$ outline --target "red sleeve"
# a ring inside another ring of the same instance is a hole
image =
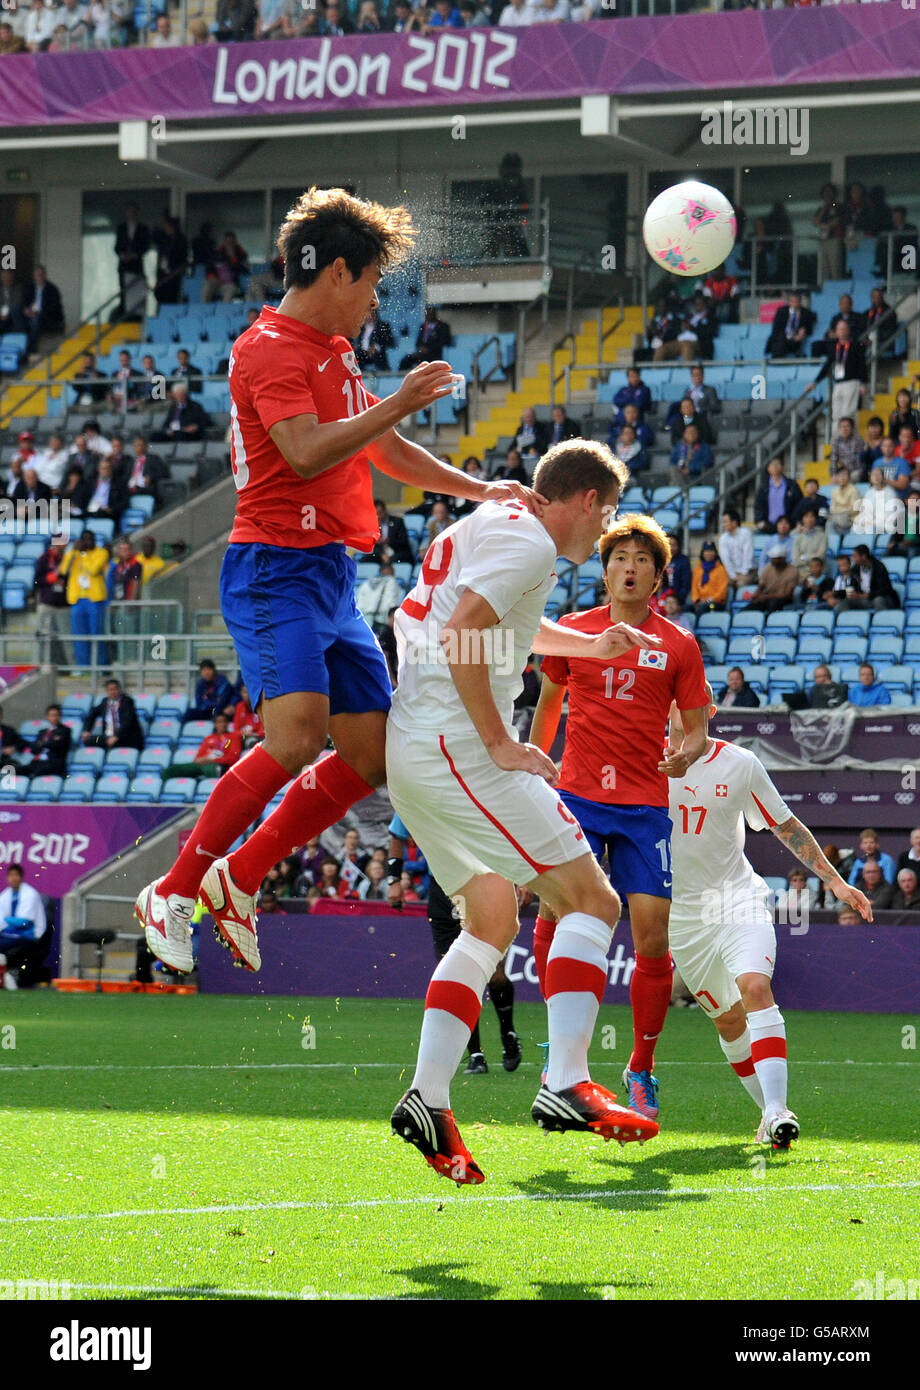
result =
[[[551,682],[558,685],[567,686],[569,675],[569,662],[567,658],[559,656],[547,656],[542,659],[541,666],[541,675],[545,675]]]
[[[678,710],[699,709],[707,704],[707,696],[705,688],[705,672],[701,653],[695,641],[691,638],[685,645],[681,658],[675,692],[675,699]]]
[[[292,344],[283,343],[264,333],[250,347],[240,367],[251,395],[251,402],[266,432],[279,421],[305,414],[318,414],[310,383],[312,365],[304,353]]]
[[[208,735],[201,742],[195,756],[195,761],[206,756],[213,744],[214,735]]]

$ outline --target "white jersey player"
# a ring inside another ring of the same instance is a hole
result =
[[[673,882],[669,932],[671,949],[679,974],[718,1030],[724,1055],[761,1111],[757,1140],[785,1150],[799,1134],[799,1122],[787,1103],[786,1026],[770,989],[777,949],[768,885],[745,858],[745,824],[754,830],[770,829],[811,872],[870,921],[872,909],[864,894],[846,884],[826,858],[808,829],[793,815],[756,755],[725,740],[709,739],[706,751],[692,766],[687,776],[670,782],[671,849]],[[672,708],[671,743],[681,741],[679,714]]]
[[[607,955],[620,901],[597,864],[580,827],[555,790],[556,766],[534,745],[519,742],[511,718],[529,652],[610,659],[634,646],[655,647],[660,641],[620,622],[593,636],[553,624],[541,616],[559,554],[581,564],[592,553],[628,475],[607,447],[573,439],[549,449],[535,472],[534,487],[544,503],[539,519],[517,504],[486,504],[440,533],[427,553],[419,580],[398,611],[395,626],[399,655],[398,683],[387,727],[387,786],[393,805],[419,845],[437,882],[458,905],[464,928],[437,966],[428,991],[415,1076],[391,1116],[394,1133],[419,1148],[433,1169],[459,1183],[482,1183],[484,1175],[463,1144],[450,1110],[449,1085],[480,1011],[483,990],[518,930],[515,883],[548,900],[560,919],[547,967],[550,1067],[532,1109],[533,1120],[546,1129],[589,1131],[608,1139],[644,1141],[659,1131],[654,1121],[615,1104],[615,1097],[590,1079],[587,1055],[606,979]]]

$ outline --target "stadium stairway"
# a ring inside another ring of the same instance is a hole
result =
[[[140,340],[140,325],[136,323],[102,324],[97,350],[95,326],[87,323],[65,338],[57,348],[27,369],[15,383],[4,388],[2,399],[3,410],[0,419],[0,428],[7,428],[17,416],[31,417],[65,415],[68,407],[67,390],[81,352],[93,350],[100,356],[119,343]],[[36,383],[50,377],[60,377],[61,385],[36,390]]]
[[[550,364],[547,351],[538,343],[528,345],[526,364],[516,388],[506,393],[503,399],[482,415],[470,432],[461,435],[451,449],[458,464],[470,454],[482,459],[500,437],[515,435],[524,406],[549,403],[553,378],[561,373],[572,357],[569,345],[556,351]],[[597,361],[597,315],[590,315],[583,319],[574,341],[575,360],[570,379],[573,400],[587,399],[599,373],[589,365]],[[642,329],[641,307],[627,306],[622,324],[617,325],[619,311],[612,308],[603,310],[604,349],[604,359],[614,366],[621,351],[633,349],[635,334]],[[404,499],[410,506],[421,500],[421,491],[407,487]],[[551,335],[556,342],[562,332],[556,328]]]

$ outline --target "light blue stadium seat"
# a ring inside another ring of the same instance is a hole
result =
[[[698,631],[699,640],[704,646],[709,660],[717,665],[723,664],[726,659],[727,640],[724,638],[709,632],[702,636]],[[751,654],[748,649],[748,656]]]
[[[39,539],[22,539],[17,542],[15,558],[15,565],[26,565],[31,567],[34,576],[34,567],[35,563],[45,550],[45,543]]]
[[[150,720],[154,719],[158,695],[152,692],[138,692],[133,696],[137,712],[144,715]]]
[[[378,576],[380,571],[380,566],[378,562],[371,560],[359,560],[356,564],[356,578],[360,583],[367,579],[372,579]]]
[[[46,727],[47,723],[46,719],[31,719],[22,722],[18,729],[19,736],[24,740],[31,743],[35,740],[42,728]]]
[[[746,610],[733,615],[731,622],[731,636],[754,635],[762,632],[765,625],[765,613],[755,610]]]
[[[185,743],[193,743],[197,746],[202,739],[214,732],[213,720],[193,719],[188,721],[182,726],[180,742]]]
[[[159,804],[179,804],[191,802],[194,797],[197,785],[195,778],[178,777],[171,779],[163,785],[159,799]]]
[[[65,695],[61,700],[63,717],[75,717],[83,719],[88,715],[93,702],[92,696],[88,693],[82,693]]]
[[[752,664],[744,667],[745,678],[754,690],[759,694],[766,695],[770,680],[770,668],[764,664]]]
[[[103,541],[110,541],[114,538],[115,524],[113,518],[105,518],[92,515],[87,515],[80,524],[90,530],[96,539],[97,544]]]
[[[706,675],[716,694],[726,683],[728,667],[723,664],[714,662],[706,665]]]
[[[168,743],[173,748],[181,736],[182,727],[181,721],[174,716],[168,717],[157,716],[151,723],[149,729],[149,738],[160,743]]]
[[[901,689],[889,690],[890,698],[890,703],[892,708],[910,708],[914,706],[916,702],[915,697],[911,694]]]
[[[752,642],[758,634],[743,634],[737,635],[733,633],[729,640],[726,655],[726,659],[729,663],[733,662],[744,663],[752,660]]]
[[[869,629],[871,638],[881,633],[888,633],[903,634],[907,625],[907,616],[904,610],[882,610],[884,611],[873,612]]]
[[[652,506],[651,510],[656,520],[663,530],[668,531],[677,529],[681,523],[681,511],[671,508],[663,508],[657,509]]]
[[[690,532],[701,532],[706,530],[709,511],[715,501],[716,489],[710,485],[692,485],[689,490],[688,517]]]
[[[650,506],[657,513],[658,509],[665,508],[682,512],[684,500],[684,493],[682,487],[673,485],[662,485],[654,488],[651,495]]]
[[[770,635],[766,641],[766,649],[764,660],[769,666],[795,664],[796,644],[795,638]]]
[[[904,640],[900,635],[885,633],[877,634],[873,632],[870,637],[868,652],[868,660],[877,665],[901,664],[904,651]]]
[[[194,797],[195,804],[200,805],[206,802],[214,789],[220,781],[219,777],[212,778],[199,778]]]
[[[106,755],[104,766],[104,772],[108,774],[116,772],[122,772],[129,776],[133,775],[139,759],[139,751],[135,748],[117,747],[109,750]]]
[[[915,664],[920,664],[920,630],[908,631],[905,638],[903,655],[905,660]]]
[[[30,586],[20,581],[9,582],[4,578],[0,592],[0,604],[5,611],[24,611],[27,606],[27,599]]]
[[[567,609],[571,602],[571,598],[569,586],[563,583],[557,583],[546,600],[546,614],[553,619]]]
[[[820,633],[830,636],[833,631],[836,614],[833,610],[806,609],[801,615],[799,630],[799,637]]]
[[[138,772],[129,785],[126,799],[128,803],[154,803],[158,801],[162,787],[162,779],[157,773],[148,771]]]
[[[78,746],[71,755],[70,766],[74,771],[92,768],[97,772],[101,772],[105,758],[105,750],[92,746]]]
[[[891,692],[899,691],[911,692],[914,686],[915,674],[912,667],[900,664],[896,664],[879,669],[878,680]]]
[[[56,802],[59,798],[64,779],[57,775],[43,775],[32,778],[26,798],[30,802],[38,801],[47,802]]]
[[[772,635],[797,637],[801,623],[802,614],[798,611],[790,609],[777,611],[768,615],[764,627],[764,635],[768,637]]]
[[[168,742],[160,741],[156,742],[148,742],[145,748],[141,753],[138,761],[136,770],[138,774],[142,771],[153,771],[162,770],[169,766],[172,761],[172,746]]]
[[[714,633],[722,637],[727,637],[732,619],[729,614],[725,612],[711,611],[700,614],[697,620],[696,631],[697,635],[701,637]]]
[[[847,632],[841,633],[839,625],[834,635],[832,654],[834,661],[848,662],[855,660],[861,662],[866,659],[868,644],[867,638],[853,632]]]
[[[795,663],[773,666],[770,678],[770,690],[778,689],[785,693],[803,688],[806,680],[806,671],[803,665]]]
[[[94,803],[107,804],[124,802],[128,789],[128,778],[126,774],[118,772],[112,773],[104,774],[97,780],[94,790],[92,799]]]
[[[156,709],[156,718],[169,717],[183,719],[190,703],[187,695],[180,693],[164,693],[158,697]]]
[[[818,635],[805,635],[800,633],[796,653],[796,662],[811,665],[828,662],[831,658],[832,642],[830,638]]]
[[[70,772],[64,781],[58,800],[63,803],[82,803],[91,800],[96,778],[91,772],[84,771]]]
[[[870,621],[873,615],[867,610],[854,610],[838,613],[835,631],[835,635],[852,634],[867,635],[870,627]]]

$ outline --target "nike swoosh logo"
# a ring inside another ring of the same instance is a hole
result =
[[[329,356],[323,364],[319,365],[317,369],[321,374],[332,360]]]
[[[199,845],[196,845],[196,854],[199,855],[209,857],[213,860],[221,856],[212,853],[206,850]]]
[[[657,1039],[660,1035],[656,1034],[657,1035],[643,1035],[643,1040],[648,1041],[653,1041]]]
[[[672,886],[672,880],[663,880],[663,887],[667,887]]]

